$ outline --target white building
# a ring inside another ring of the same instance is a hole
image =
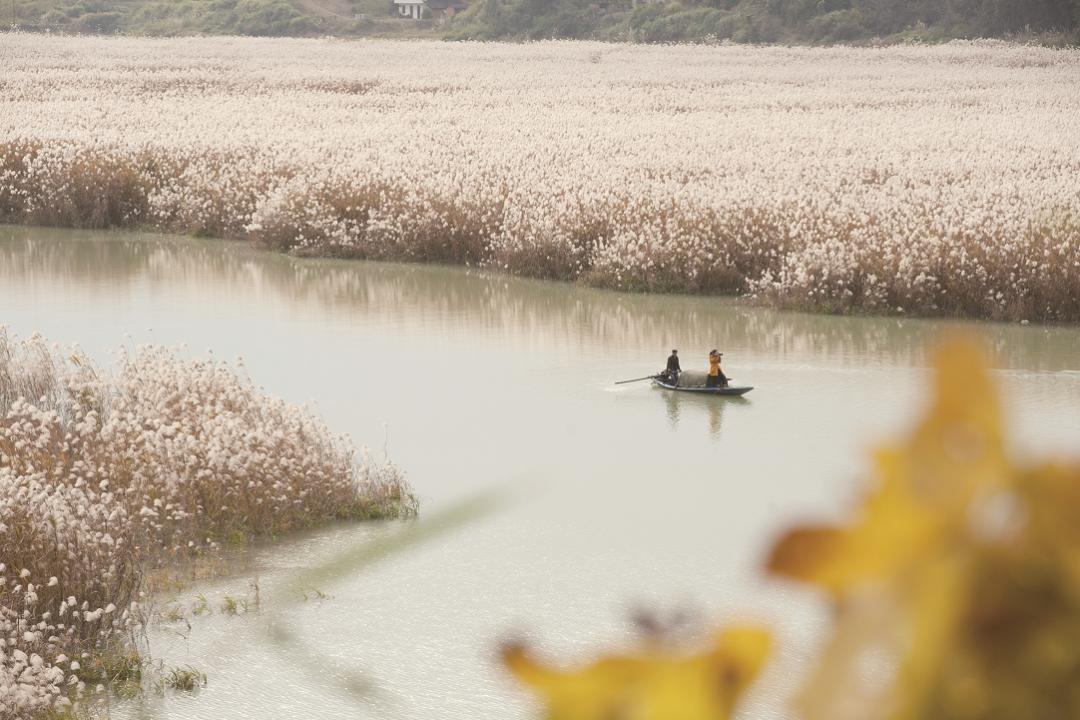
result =
[[[408,17],[419,20],[423,16],[424,4],[424,0],[394,0],[394,4],[397,9],[399,15],[403,17]]]

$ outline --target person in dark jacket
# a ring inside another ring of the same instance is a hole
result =
[[[677,349],[673,349],[667,361],[666,369],[663,374],[663,379],[672,384],[676,384],[681,373],[681,367]]]

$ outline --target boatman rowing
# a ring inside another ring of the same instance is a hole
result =
[[[663,379],[673,385],[677,385],[679,377],[681,373],[681,368],[677,349],[673,349],[667,361],[666,369],[663,374]]]

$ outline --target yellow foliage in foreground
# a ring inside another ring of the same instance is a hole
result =
[[[876,463],[876,482],[856,518],[845,527],[804,527],[788,533],[775,547],[769,565],[772,572],[819,586],[833,595],[836,614],[835,628],[818,669],[809,680],[799,706],[807,720],[874,719],[994,720],[1080,717],[1080,527],[1075,520],[1080,501],[1080,468],[1051,464],[1023,465],[1007,455],[999,401],[981,353],[971,342],[953,340],[939,352],[936,395],[930,411],[908,439],[880,450]],[[876,671],[865,667],[872,658],[886,661]]]
[[[504,661],[513,673],[546,701],[549,720],[723,720],[729,717],[739,696],[755,677],[768,655],[770,640],[765,631],[749,628],[728,629],[717,635],[714,646],[700,655],[679,655],[658,647],[647,649],[639,655],[604,658],[578,670],[567,671],[549,668],[538,663],[520,646],[510,646],[504,652]]]
[[[1020,462],[1008,454],[997,390],[978,345],[958,338],[942,346],[937,359],[936,392],[929,411],[910,436],[877,451],[874,482],[860,509],[846,526],[802,526],[787,533],[774,547],[767,567],[772,573],[819,587],[831,597],[836,622],[797,703],[798,717],[810,720],[1070,720],[1080,715],[1080,465]],[[544,699],[550,720],[723,720],[730,717],[738,697],[757,674],[768,652],[769,636],[761,630],[731,630],[720,635],[714,649],[700,656],[682,657],[651,650],[634,657],[607,657],[576,671],[556,671],[537,664],[520,648],[510,648],[503,657],[510,669]]]

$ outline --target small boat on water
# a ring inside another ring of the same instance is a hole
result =
[[[741,397],[755,388],[747,386],[707,387],[705,373],[685,371],[679,375],[677,383],[673,383],[657,375],[652,378],[653,384],[668,390],[693,393],[734,397]]]
[[[751,386],[706,387],[685,387],[671,384],[658,378],[653,379],[654,384],[665,389],[674,391],[734,397],[740,397],[755,389]]]

